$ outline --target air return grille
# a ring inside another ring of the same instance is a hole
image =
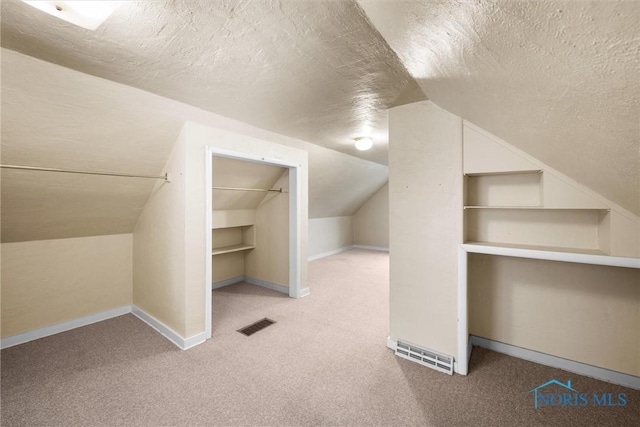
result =
[[[277,322],[266,318],[238,330],[237,331],[247,336],[249,336]]]
[[[453,371],[453,357],[443,355],[430,350],[423,349],[404,342],[398,341],[396,347],[395,355],[413,361],[439,371],[452,375]]]

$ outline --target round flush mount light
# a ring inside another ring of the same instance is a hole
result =
[[[369,137],[359,137],[355,138],[355,148],[361,151],[365,151],[371,149],[373,145],[373,140]]]

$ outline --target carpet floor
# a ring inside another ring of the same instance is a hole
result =
[[[356,249],[309,263],[311,295],[295,301],[283,294],[242,282],[213,291],[213,339],[187,351],[180,350],[131,314],[3,350],[1,354],[1,426],[114,426],[251,425],[270,426],[297,425],[550,426],[640,426],[640,392],[477,348],[472,353],[469,376],[449,376],[395,356],[385,345],[388,328],[388,254]],[[570,380],[577,391],[592,393],[626,393],[626,407],[533,407],[533,395],[527,391],[553,378],[563,381]],[[265,317],[278,322],[248,337],[235,331]]]

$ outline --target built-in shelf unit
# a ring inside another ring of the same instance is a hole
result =
[[[609,247],[609,209],[576,207],[563,207],[543,206],[543,170],[522,170],[491,173],[465,173],[465,242],[515,248],[536,248],[542,250],[549,250],[606,255]]]
[[[593,358],[583,360],[571,352],[572,344],[558,344],[564,339],[571,343],[578,342],[596,353],[601,346],[596,332],[582,334],[578,340],[568,332],[591,312],[610,291],[613,299],[625,294],[626,284],[631,283],[636,272],[627,273],[627,269],[640,269],[639,246],[640,227],[634,215],[503,141],[470,124],[465,122],[463,142],[463,167],[464,243],[458,248],[458,342],[457,371],[467,373],[468,365],[470,332],[482,338],[579,362],[593,364]],[[572,319],[555,331],[552,338],[558,345],[550,346],[541,345],[537,335],[541,317],[537,310],[544,305],[554,307],[559,301],[566,301],[571,310],[559,312],[557,319]],[[602,323],[610,326],[636,318],[631,310],[601,317]],[[611,267],[615,267],[622,286],[609,287],[610,283],[601,278],[611,276]],[[623,349],[625,344],[616,338],[609,342]],[[469,316],[469,304],[473,307],[472,322]],[[612,380],[607,374],[597,373],[605,379]],[[584,269],[575,264],[589,264]],[[592,281],[587,272],[595,274]],[[531,301],[535,310],[526,305]]]
[[[215,228],[212,231],[212,237],[213,247],[212,254],[213,256],[231,253],[251,250],[255,248],[255,225],[246,225],[244,226],[239,226]]]

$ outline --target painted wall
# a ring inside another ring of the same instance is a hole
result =
[[[209,256],[205,239],[206,213],[205,162],[206,147],[210,146],[261,157],[286,161],[299,164],[301,195],[298,199],[298,209],[301,219],[298,231],[301,261],[307,259],[308,180],[308,152],[266,140],[258,139],[237,133],[189,122],[185,126],[187,140],[186,149],[186,168],[184,172],[186,181],[186,229],[184,234],[186,267],[185,278],[185,320],[186,338],[205,331],[205,291],[209,288],[211,280],[205,273],[205,259]],[[307,262],[301,262],[299,274],[300,288],[307,288]]]
[[[517,209],[513,210],[491,209],[466,209],[466,241],[484,241],[511,244],[520,244],[572,248],[579,250],[596,251],[602,254],[626,257],[640,257],[640,218],[616,203],[594,192],[544,163],[480,128],[466,121],[463,126],[463,165],[465,174],[473,174],[466,179],[466,205],[513,206],[535,206],[546,210]]]
[[[469,330],[470,334],[588,364],[634,375],[640,375],[640,271],[632,269],[472,254],[469,260]],[[640,257],[640,219],[620,206],[585,187],[536,159],[472,124],[464,122],[463,160],[465,173],[476,174],[466,178],[467,205],[484,206],[534,206],[553,209],[466,209],[467,240],[503,244],[522,244],[561,247],[571,251],[630,257]],[[520,171],[520,174],[501,174],[509,171]]]
[[[286,193],[272,193],[267,195],[256,209],[255,219],[256,234],[256,248],[245,255],[245,275],[257,279],[287,287],[289,286],[289,186],[289,174],[287,169],[282,177],[272,186],[276,188],[283,188]]]
[[[1,248],[2,338],[120,307],[132,304],[132,234],[115,235],[10,243],[2,243]]]
[[[584,363],[634,375],[640,376],[640,337],[638,330],[640,323],[640,270],[632,269],[472,254],[469,260],[469,330],[470,334]]]
[[[402,339],[451,356],[457,353],[457,248],[462,241],[462,120],[428,101],[392,108],[389,113],[390,129],[389,173],[390,275],[390,336],[392,340]]]
[[[309,219],[309,259],[314,259],[353,245],[353,223],[352,216],[334,217]]]
[[[3,108],[2,141],[3,162],[8,163],[78,169],[81,164],[84,169],[155,175],[160,174],[185,123],[190,121],[307,151],[309,159],[309,217],[350,216],[388,179],[388,170],[386,166],[262,129],[134,88],[81,73],[2,48],[2,104]],[[156,182],[152,180],[90,176],[85,177],[18,171],[2,170],[2,240],[9,241],[40,240],[98,235],[132,233],[148,198]]]
[[[356,213],[353,217],[354,239],[354,244],[382,248],[389,248],[389,185],[387,183],[374,194]]]
[[[185,241],[186,165],[186,136],[183,130],[164,169],[172,173],[172,183],[160,182],[156,185],[139,218],[133,234],[133,301],[134,305],[155,318],[179,335],[185,337]]]

